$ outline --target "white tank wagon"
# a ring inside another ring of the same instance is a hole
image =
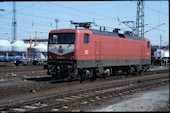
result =
[[[41,43],[37,45],[36,45],[32,48],[33,60],[33,65],[36,65],[37,63],[40,64],[47,60],[47,45],[46,45],[42,43]]]
[[[165,57],[164,55],[165,58],[169,58],[169,50],[165,50]]]
[[[22,60],[25,59],[26,59],[27,48],[25,43],[21,40],[15,40],[12,44],[12,55],[14,56],[15,64],[16,65],[18,66],[21,62],[22,64]]]
[[[10,59],[10,54],[12,50],[12,45],[11,44],[8,40],[2,39],[0,41],[0,61],[2,62],[6,61],[4,62],[8,62]]]
[[[15,54],[20,53],[25,53],[27,51],[27,47],[25,43],[21,40],[17,40],[13,42],[12,45],[12,51],[15,52],[17,53]]]
[[[154,53],[154,57],[157,59],[158,58],[162,59],[165,55],[165,54],[164,50],[160,49],[157,49]]]
[[[164,58],[163,62],[165,63],[165,65],[168,63],[170,63],[169,50],[164,50],[164,54],[165,53],[163,60]]]
[[[162,50],[164,49],[157,49],[154,53],[154,65],[162,65],[164,62],[165,66],[169,61],[169,50],[164,50],[166,49]]]

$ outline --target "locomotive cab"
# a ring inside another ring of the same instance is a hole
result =
[[[60,32],[60,30],[58,31],[53,31],[49,33],[48,50],[48,74],[51,74],[53,78],[58,79],[62,79],[70,77],[70,74],[73,73],[74,73],[73,66],[74,68],[74,57],[75,39],[76,37],[75,32],[71,32],[67,31],[63,32]]]

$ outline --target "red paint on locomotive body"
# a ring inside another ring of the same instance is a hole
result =
[[[147,44],[145,40],[139,40],[129,39],[113,37],[104,36],[100,36],[94,35],[92,34],[90,37],[90,42],[88,45],[78,44],[80,45],[79,47],[80,49],[76,52],[81,53],[75,58],[80,59],[96,59],[94,58],[101,59],[148,59],[150,58],[150,50],[146,48]],[[83,52],[87,49],[89,54],[85,55]],[[81,40],[80,43],[82,42]],[[148,52],[149,54],[147,54]]]
[[[74,50],[74,60],[94,60],[99,59],[97,60],[118,59],[150,59],[151,57],[151,51],[149,46],[149,48],[147,47],[148,45],[149,40],[145,38],[144,40],[140,40],[129,38],[118,37],[112,36],[106,36],[97,34],[93,34],[93,33],[91,30],[87,29],[68,29],[64,30],[54,30],[49,33],[75,33]],[[84,34],[89,34],[89,43],[85,44],[84,41]],[[66,55],[67,56],[68,56],[68,52]],[[65,55],[61,55],[64,56],[66,56]]]

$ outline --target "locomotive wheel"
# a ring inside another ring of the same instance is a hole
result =
[[[143,75],[144,74],[143,71],[139,71],[138,73],[139,75]]]
[[[128,71],[129,76],[130,75],[134,75],[135,69],[135,68],[131,66]]]
[[[74,73],[70,73],[70,77],[69,75],[67,79],[69,82],[76,80],[75,76],[74,78]]]
[[[52,74],[52,79],[55,80],[57,79],[56,75]]]
[[[101,77],[104,79],[106,79],[106,74],[102,74]]]
[[[35,65],[37,64],[34,60],[32,64]]]
[[[85,76],[83,75],[81,75],[80,79],[80,83],[83,83],[81,82],[85,81]]]
[[[80,78],[79,82],[82,83],[84,80],[84,74],[83,69],[80,69],[78,73],[79,73],[79,78]]]
[[[96,69],[91,70],[91,75],[92,75],[90,79],[91,81],[96,80],[97,80],[98,72],[99,71],[95,68]]]
[[[60,74],[60,70],[55,70],[55,73],[52,74],[52,78],[56,80],[59,79],[61,72]]]
[[[147,66],[143,66],[143,71],[146,72],[147,70]]]

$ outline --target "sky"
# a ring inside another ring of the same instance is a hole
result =
[[[136,22],[137,5],[137,1],[63,1],[65,2],[59,1],[26,1],[28,2],[22,1],[15,1],[16,13],[16,20],[17,24],[16,31],[16,40],[29,39],[30,36],[34,39],[36,36],[41,39],[48,39],[48,34],[51,30],[56,29],[56,24],[55,19],[59,19],[58,25],[58,29],[73,28],[75,26],[70,25],[70,21],[79,22],[95,22],[96,25],[101,26],[106,26],[107,31],[111,31],[115,28],[119,28],[123,31],[132,30],[128,26],[122,23],[124,21],[132,21]],[[164,0],[165,1],[159,0],[161,1],[144,1],[144,21],[145,27],[144,29],[145,33],[145,37],[152,41],[151,42],[152,45],[160,45],[160,40],[161,38],[161,45],[169,45],[169,8],[168,1]],[[13,1],[4,1],[0,3],[0,39],[8,39],[12,41],[13,34],[12,30],[13,12],[12,14],[13,8]],[[92,26],[93,29],[98,29],[100,28],[93,25]]]

